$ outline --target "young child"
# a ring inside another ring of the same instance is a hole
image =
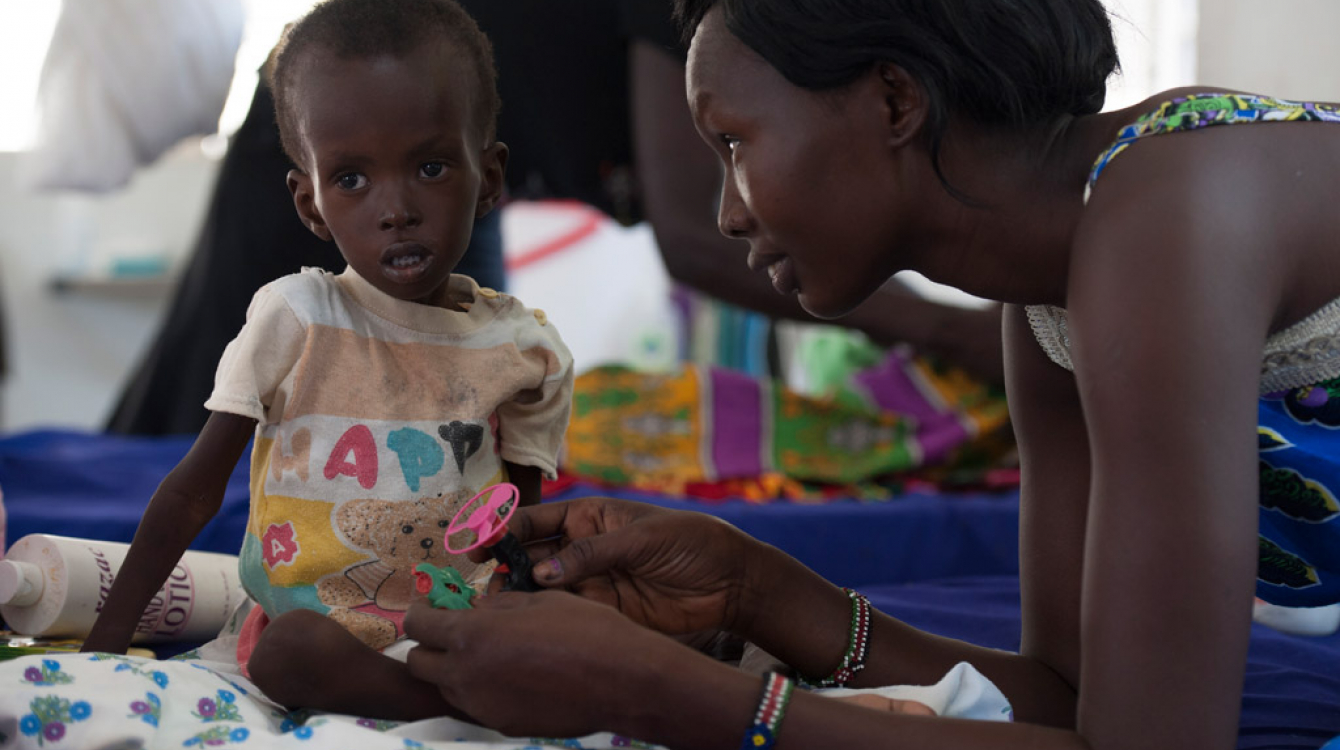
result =
[[[470,240],[472,222],[497,205],[508,151],[493,135],[498,103],[489,41],[454,0],[328,0],[290,28],[269,69],[283,146],[297,166],[286,178],[301,220],[319,237],[335,241],[349,268],[339,275],[311,269],[271,282],[255,294],[244,328],[224,353],[207,406],[213,413],[191,450],[156,491],[86,649],[124,651],[144,606],[199,530],[217,512],[226,480],[253,434],[251,513],[241,553],[241,579],[257,606],[245,625],[238,658],[267,696],[283,704],[401,720],[449,711],[437,691],[406,673],[402,621],[413,592],[413,569],[418,563],[451,564],[469,578],[488,572],[443,550],[444,529],[463,502],[484,487],[507,479],[520,487],[522,504],[537,503],[541,474],[552,476],[570,408],[572,357],[543,313],[452,272]]]

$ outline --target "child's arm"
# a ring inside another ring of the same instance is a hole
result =
[[[130,643],[141,614],[193,540],[219,510],[227,481],[254,432],[255,420],[233,414],[213,412],[189,452],[161,483],[148,504],[131,546],[83,650],[123,653]]]
[[[519,489],[519,506],[526,507],[539,504],[541,492],[542,472],[538,467],[513,463],[505,461],[504,463],[509,481]]]

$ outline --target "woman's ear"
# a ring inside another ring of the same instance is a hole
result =
[[[312,181],[309,175],[298,169],[292,169],[287,174],[287,185],[293,197],[295,207],[302,221],[315,235],[323,240],[329,241],[333,238],[316,205]]]
[[[493,210],[501,199],[505,184],[504,177],[509,154],[509,148],[502,141],[496,141],[482,152],[480,162],[481,184],[475,212],[475,218],[481,218]]]
[[[925,90],[917,80],[910,75],[906,69],[891,63],[881,63],[877,70],[883,87],[890,146],[904,145],[919,135],[927,118],[928,100]]]

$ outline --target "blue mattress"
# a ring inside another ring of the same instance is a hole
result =
[[[733,501],[707,503],[643,493],[617,492],[580,484],[568,487],[552,500],[603,494],[636,499],[671,507],[692,508],[717,515],[754,536],[787,551],[840,585],[857,586],[962,575],[1017,573],[1017,498],[1014,494],[910,495],[886,502],[839,501],[816,505],[781,503],[762,505]],[[8,543],[30,533],[57,533],[67,536],[129,542],[153,490],[190,447],[191,438],[141,438],[62,431],[39,431],[0,437],[0,485],[9,514]],[[240,549],[248,513],[248,466],[245,457],[231,476],[221,510],[191,546],[195,549],[236,554]]]
[[[1017,498],[1014,494],[912,494],[887,502],[836,501],[817,505],[778,503],[759,505],[736,501],[706,503],[645,493],[613,492],[576,484],[554,499],[605,494],[709,512],[788,552],[834,582],[866,591],[879,609],[927,630],[997,648],[1016,649],[1019,641]],[[160,480],[190,447],[187,438],[132,438],[63,431],[41,431],[0,437],[0,483],[8,516],[8,541],[36,532],[123,541],[130,541],[144,507]],[[1238,747],[1244,750],[1316,749],[1340,732],[1340,635],[1317,639],[1291,636],[1254,626]],[[222,509],[192,546],[196,549],[234,553],[239,549],[248,512],[246,461],[231,476]]]
[[[1254,624],[1245,685],[1238,745],[1239,750],[1316,750],[1329,739],[1340,735],[1340,634],[1322,638],[1293,636]],[[995,648],[1017,650],[1020,638],[1019,582],[1016,575],[964,577],[890,585],[873,585],[863,589],[877,609],[925,630]]]

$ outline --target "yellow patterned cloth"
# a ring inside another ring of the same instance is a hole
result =
[[[1004,397],[956,370],[942,368],[897,349],[873,366],[852,375],[842,398],[808,396],[781,387],[776,381],[718,367],[687,365],[669,374],[647,373],[616,366],[599,367],[577,377],[562,469],[566,474],[610,484],[667,493],[741,497],[759,502],[779,498],[816,501],[835,494],[876,498],[891,494],[879,481],[894,477],[921,476],[942,479],[965,471],[979,477],[989,469],[1009,464],[1012,449]]]

